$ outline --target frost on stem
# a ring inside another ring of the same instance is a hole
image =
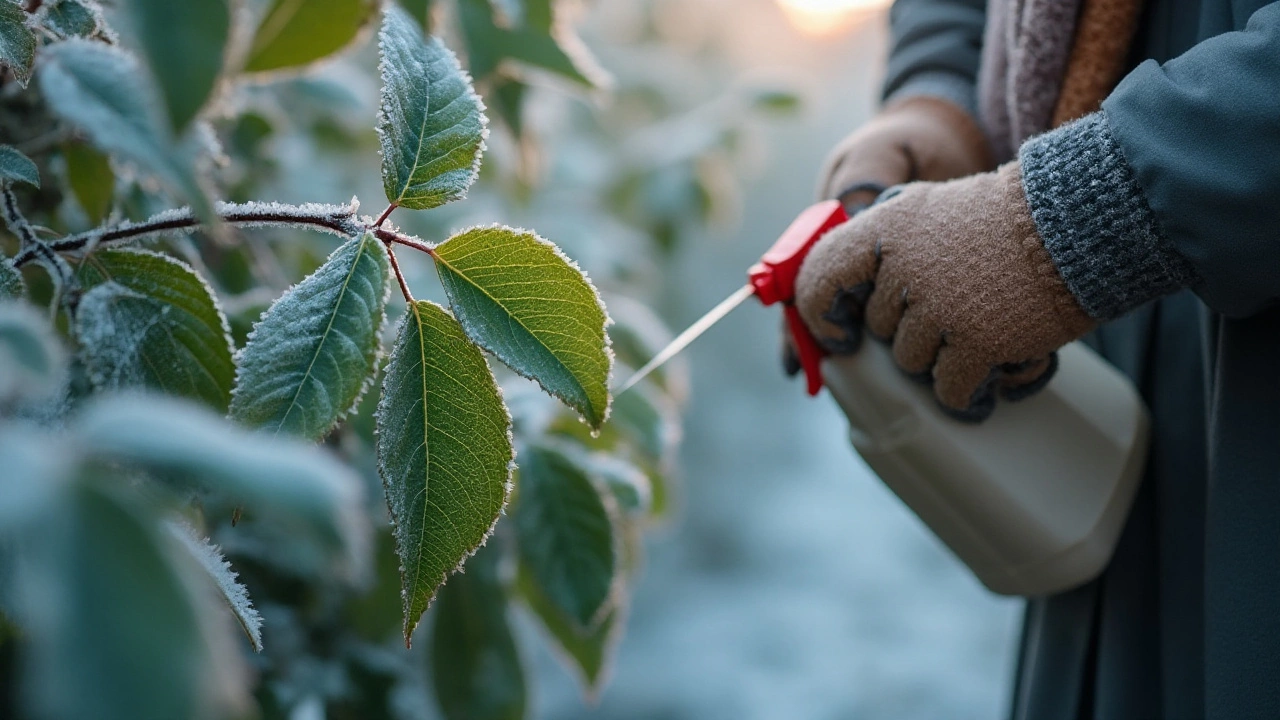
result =
[[[364,228],[356,218],[359,203],[354,199],[348,204],[331,204],[309,203],[295,205],[271,202],[228,203],[220,202],[215,204],[215,212],[226,223],[244,228],[265,227],[293,227],[315,230],[347,238],[360,234]],[[184,207],[165,211],[138,222],[125,222],[109,227],[99,228],[51,242],[49,246],[54,252],[87,254],[100,245],[158,239],[166,236],[186,233],[202,225],[190,208]],[[14,258],[14,264],[20,266],[35,259],[35,252],[27,248]]]

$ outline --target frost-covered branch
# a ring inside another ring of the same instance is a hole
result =
[[[341,205],[310,203],[299,205],[276,203],[217,203],[215,209],[218,216],[225,223],[239,227],[294,227],[317,230],[349,238],[364,231],[367,225],[356,218],[358,204],[354,203]],[[158,238],[163,236],[188,232],[201,226],[201,222],[188,207],[162,212],[140,222],[126,222],[73,235],[48,243],[48,247],[56,253],[86,253],[102,245]],[[23,249],[12,261],[19,267],[37,258],[37,250],[32,246]]]
[[[75,282],[74,273],[66,261],[51,248],[48,243],[38,238],[33,228],[20,211],[16,198],[10,188],[4,187],[2,194],[2,210],[5,223],[11,232],[20,239],[19,257],[27,257],[26,261],[37,260],[46,267],[55,280],[58,296],[74,298]],[[63,295],[69,291],[71,295]]]

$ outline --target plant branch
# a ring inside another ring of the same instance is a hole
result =
[[[411,305],[414,303],[414,298],[408,286],[393,249],[391,242],[384,240],[391,266],[400,288],[405,301]]]
[[[317,230],[345,237],[354,236],[366,230],[365,225],[356,219],[357,205],[327,205],[317,204],[289,205],[277,203],[249,203],[245,204],[217,203],[216,214],[227,224],[242,227],[284,226]],[[198,229],[202,224],[188,207],[160,213],[140,222],[126,222],[111,227],[99,228],[46,243],[54,253],[87,253],[99,246],[152,238]],[[24,247],[13,260],[15,266],[20,267],[36,258],[36,251],[31,247]]]
[[[20,246],[19,257],[27,256],[45,266],[55,282],[56,296],[67,300],[73,307],[78,301],[78,290],[74,273],[69,264],[44,241],[40,239],[19,208],[16,197],[10,188],[4,186],[2,194],[3,216],[8,228],[19,238]],[[16,257],[13,265],[20,267]]]
[[[390,203],[387,207],[380,215],[374,223],[374,227],[381,227],[386,220],[390,215],[398,206],[396,203]]]
[[[377,238],[388,244],[392,243],[406,246],[428,254],[434,259],[435,257],[435,250],[431,245],[418,238],[383,228],[375,227],[372,230]]]

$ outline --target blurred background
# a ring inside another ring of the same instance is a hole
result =
[[[777,311],[747,303],[686,351],[692,381],[680,454],[681,495],[675,515],[653,535],[612,679],[596,708],[584,707],[577,686],[541,643],[533,643],[541,669],[533,703],[540,717],[552,718],[1002,718],[1009,697],[1021,602],[990,595],[869,472],[847,443],[844,418],[826,395],[811,400],[779,371]],[[535,92],[528,121],[539,140],[545,193],[572,195],[572,176],[592,165],[573,116],[587,113],[610,128],[628,163],[657,166],[649,193],[632,212],[672,217],[677,229],[657,257],[625,258],[630,244],[607,229],[574,228],[578,218],[551,197],[541,198],[554,217],[531,217],[529,223],[564,245],[593,273],[609,262],[621,263],[637,277],[632,286],[675,328],[683,327],[741,284],[745,270],[809,201],[822,159],[833,144],[875,111],[887,40],[887,6],[877,0],[600,0],[579,16],[582,38],[614,80],[613,94],[585,113],[581,97],[545,88]],[[797,105],[788,112],[749,112],[741,97],[762,91],[792,94]],[[662,97],[661,122],[651,122],[647,96]]]
[[[586,700],[572,663],[562,663],[527,607],[513,613],[527,672],[530,718],[631,720],[1000,718],[1007,712],[1021,602],[990,595],[863,465],[847,442],[845,421],[829,397],[810,398],[781,372],[778,310],[747,303],[689,348],[638,407],[652,416],[637,443],[654,452],[654,526],[644,525],[642,568],[630,583],[624,635],[602,691]],[[518,21],[529,0],[399,0],[458,51],[488,105],[491,131],[479,181],[466,201],[422,213],[396,212],[404,230],[436,243],[462,227],[498,222],[535,229],[577,261],[604,291],[622,348],[624,328],[649,353],[679,330],[743,284],[746,270],[813,198],[813,185],[827,150],[876,110],[886,48],[888,0],[566,0],[556,8],[556,43],[493,24]],[[225,549],[264,616],[265,651],[248,657],[264,719],[435,718],[419,643],[410,654],[400,636],[398,581],[372,450],[371,407],[365,407],[327,443],[366,476],[372,517],[380,526],[375,587],[362,597],[330,579],[291,575],[278,538],[229,527],[230,512],[208,506],[209,534]],[[234,85],[212,125],[224,151],[216,172],[220,196],[230,201],[342,202],[359,195],[368,214],[382,208],[374,118],[378,103],[377,49],[371,25],[345,50],[301,74],[262,72]],[[232,250],[179,238],[164,247],[207,273],[223,301],[237,344],[279,292],[318,266],[338,240],[293,230],[266,230]],[[62,229],[83,229],[103,220],[113,201],[110,191],[96,217],[83,196],[75,203],[46,190],[23,198],[35,215]],[[31,136],[42,107],[11,86],[0,129],[4,141],[39,149],[44,140]],[[143,218],[174,203],[126,172],[116,179],[101,159],[124,217]],[[418,297],[442,299],[429,259],[406,252],[401,261]],[[521,432],[535,393],[517,377],[500,378]],[[50,146],[35,154],[47,177],[70,175],[71,153]],[[248,0],[260,10],[272,0]]]

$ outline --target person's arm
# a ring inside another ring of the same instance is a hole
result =
[[[986,0],[896,0],[890,11],[891,44],[883,95],[885,107],[876,117],[849,135],[833,150],[819,176],[818,194],[825,198],[840,198],[850,209],[867,205],[886,187],[916,180],[940,181],[988,170],[993,164],[987,142],[977,122],[975,88],[980,59]]]
[[[986,0],[895,0],[890,12],[891,43],[883,92],[886,103],[912,96],[925,95],[948,100],[976,118],[975,90],[986,18]]]
[[[1104,103],[1103,110],[1080,121],[1026,142],[1021,151],[1023,182],[1037,227],[1068,286],[1091,316],[1106,320],[1181,287],[1191,287],[1212,309],[1233,316],[1248,315],[1280,299],[1280,1],[1256,10],[1245,29],[1208,39],[1163,66],[1148,60],[1128,75]]]

